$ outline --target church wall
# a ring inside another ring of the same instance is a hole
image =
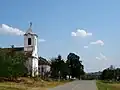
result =
[[[34,44],[34,53],[36,53],[35,57],[36,56],[38,59],[38,45],[37,41],[38,43],[38,39],[35,35],[34,37],[34,42],[33,40]]]
[[[24,36],[24,51],[32,51],[32,46],[34,46],[34,42],[32,41],[34,41],[34,37],[29,34],[26,36]],[[28,45],[28,38],[31,38],[31,45]]]
[[[43,72],[50,72],[50,66],[48,65],[39,65],[39,71],[40,75],[42,72],[42,68],[43,68]]]
[[[38,43],[38,39],[37,35],[32,33],[31,25],[30,27],[24,36],[24,51],[28,52],[32,52],[32,58],[29,58],[27,62],[27,65],[29,72],[31,68],[32,72],[32,76],[35,77],[33,76],[38,75],[38,47],[37,43],[38,45],[37,41]],[[32,38],[30,39],[32,40],[29,39],[30,42],[31,40],[31,44],[32,45],[28,45],[28,38]]]
[[[33,58],[32,61],[32,65],[33,71],[32,72],[32,76],[34,76],[38,75],[38,59],[37,58]]]

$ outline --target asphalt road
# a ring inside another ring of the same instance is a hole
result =
[[[97,90],[96,83],[95,81],[91,80],[76,80],[78,81],[74,81],[63,85],[58,86],[54,88],[48,89],[49,90]]]

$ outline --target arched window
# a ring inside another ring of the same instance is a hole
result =
[[[31,45],[31,38],[28,38],[28,45]]]

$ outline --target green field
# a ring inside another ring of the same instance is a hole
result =
[[[111,83],[113,84],[109,83],[104,83],[101,81],[97,81],[96,84],[97,84],[98,90],[120,90],[120,83]]]

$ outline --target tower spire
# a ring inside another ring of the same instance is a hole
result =
[[[32,22],[30,22],[30,29],[32,26]]]
[[[30,22],[29,25],[29,27],[26,33],[26,34],[31,33],[32,35],[32,22]]]

